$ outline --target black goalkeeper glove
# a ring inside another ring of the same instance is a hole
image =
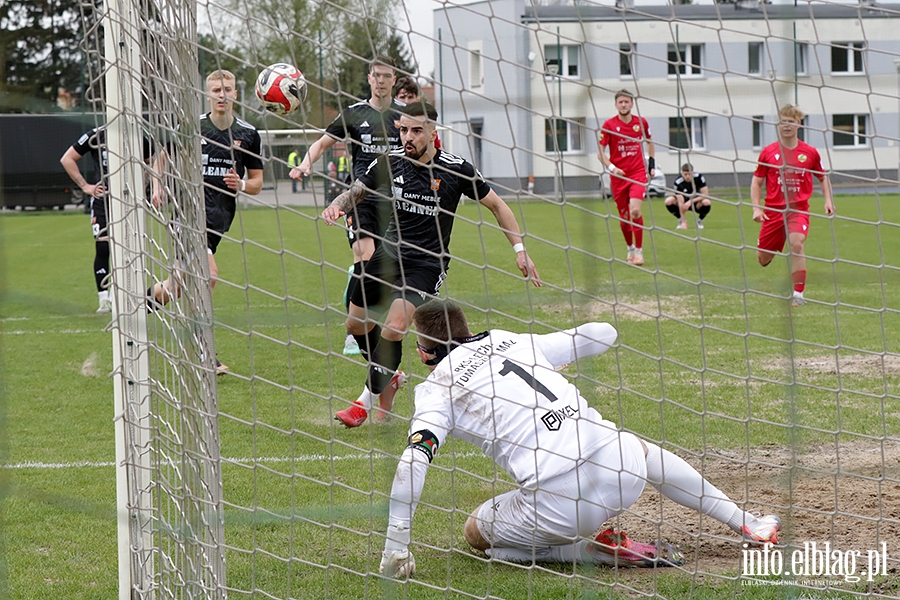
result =
[[[655,170],[656,166],[655,158],[651,156],[652,157],[648,157],[648,170],[651,171]]]

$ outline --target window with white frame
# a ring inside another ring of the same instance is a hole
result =
[[[669,147],[676,149],[687,149],[698,150],[705,149],[705,141],[706,117],[669,117]]]
[[[576,45],[553,45],[544,45],[545,70],[548,75],[560,75],[567,78],[580,78],[580,46]]]
[[[477,88],[483,86],[483,58],[480,48],[471,48],[469,56],[469,88]]]
[[[763,56],[763,43],[759,42],[748,42],[748,74],[762,74]]]
[[[762,129],[764,121],[764,116],[752,116],[752,149],[758,149],[762,147]]]
[[[680,75],[685,76],[698,76],[702,75],[703,44],[668,44],[668,76]]]
[[[807,75],[807,66],[808,44],[803,42],[795,42],[795,70],[797,75]]]
[[[865,47],[865,42],[834,42],[831,49],[831,72],[840,74],[845,73],[864,73],[864,66],[863,54]]]
[[[545,119],[545,152],[549,153],[558,152],[571,152],[575,153],[582,152],[583,148],[583,134],[585,123],[585,118],[580,117],[578,118],[554,119]]]
[[[619,44],[619,62],[620,76],[625,77],[633,77],[635,73],[634,56],[636,49],[635,45],[628,43]]]
[[[845,147],[863,147],[868,145],[866,134],[867,115],[855,114],[836,114],[832,116],[833,139],[833,145]]]

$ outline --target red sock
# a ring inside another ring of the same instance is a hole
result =
[[[644,220],[642,216],[632,220],[636,248],[640,249],[642,248],[643,234],[644,228],[643,230]]]
[[[807,271],[805,270],[799,270],[792,273],[793,287],[794,291],[800,293],[804,293]]]
[[[620,227],[626,242],[627,246],[631,246],[633,242],[632,229],[633,229],[630,220],[630,215],[628,209],[623,210],[625,211],[619,210],[620,220]]]

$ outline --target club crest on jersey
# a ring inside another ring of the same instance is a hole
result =
[[[776,161],[780,159],[780,154],[776,153],[774,156],[774,157]]]
[[[432,179],[431,184],[431,190],[436,191],[438,191],[440,187],[441,183],[441,179]]]
[[[633,131],[635,132],[639,132],[640,130],[640,125],[637,125],[637,124],[633,126]]]
[[[803,163],[807,161],[808,157],[804,154],[799,154],[798,157],[798,161],[801,163]]]
[[[237,148],[240,148],[242,144],[242,141],[240,140],[233,140],[233,146]]]
[[[400,125],[400,121],[399,119],[395,119],[394,122],[394,127],[399,129]]]

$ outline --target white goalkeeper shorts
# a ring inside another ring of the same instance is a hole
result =
[[[647,475],[647,466],[643,447],[639,439],[631,433],[621,432],[617,441],[608,443],[570,472],[543,482],[538,490],[514,490],[497,496],[481,505],[477,514],[477,525],[482,535],[492,546],[528,549],[571,544],[581,538],[590,538],[603,523],[631,506],[642,493]]]

